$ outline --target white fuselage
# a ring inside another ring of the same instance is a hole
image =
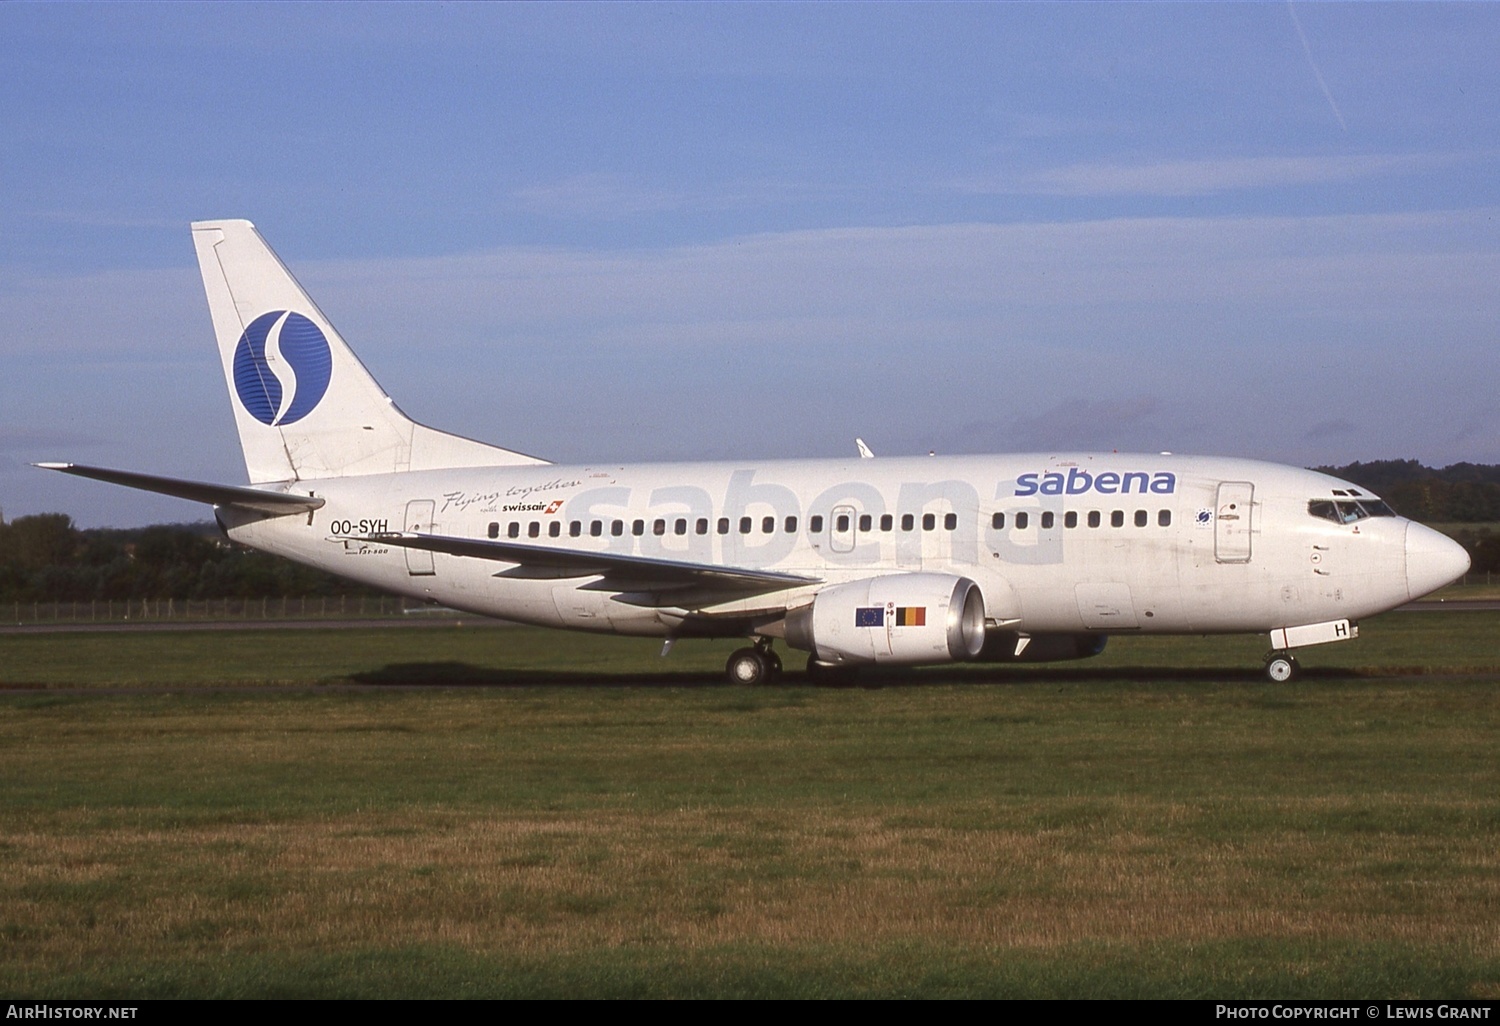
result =
[[[1390,609],[1457,579],[1470,565],[1464,549],[1342,481],[1313,472],[1247,460],[1116,453],[895,458],[831,460],[567,466],[426,427],[402,413],[250,222],[232,219],[194,222],[192,236],[250,485],[227,485],[63,462],[41,467],[215,505],[217,519],[233,539],[370,585],[479,614],[544,626],[667,637],[753,637],[725,663],[729,680],[747,685],[773,678],[782,669],[772,639],[809,653],[808,672],[874,663],[914,665],[968,659],[1037,661],[1091,656],[1109,634],[1267,632],[1274,647],[1266,675],[1279,682],[1296,673],[1289,649],[1353,638],[1358,618]]]
[[[1022,632],[1171,633],[1263,632],[1282,627],[1364,617],[1396,607],[1457,577],[1462,550],[1434,532],[1394,515],[1367,516],[1347,523],[1310,514],[1308,505],[1359,490],[1324,474],[1249,460],[1164,455],[1070,454],[586,466],[547,465],[422,471],[300,481],[285,490],[324,498],[326,505],[306,515],[263,518],[234,508],[219,513],[233,539],[370,585],[484,615],[539,625],[646,635],[673,635],[686,617],[775,616],[805,603],[822,587],[887,574],[921,572],[957,575],[979,584],[988,625]],[[801,574],[820,582],[746,596],[710,588],[621,591],[596,574],[538,573],[505,562],[407,549],[358,536],[411,532]]]

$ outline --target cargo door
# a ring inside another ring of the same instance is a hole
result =
[[[1117,630],[1140,629],[1129,586],[1123,583],[1081,583],[1075,586],[1076,601],[1084,627],[1090,630]]]

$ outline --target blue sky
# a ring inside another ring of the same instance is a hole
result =
[[[824,4],[174,5],[0,4],[0,508],[6,517],[60,509],[87,526],[201,518],[205,508],[37,472],[28,461],[59,459],[234,482],[244,474],[187,231],[189,220],[247,216],[258,226],[401,406],[423,422],[561,461],[846,455],[860,434],[880,453],[1125,449],[1226,453],[1300,464],[1389,458],[1500,463],[1500,64],[1500,7],[1489,5]]]

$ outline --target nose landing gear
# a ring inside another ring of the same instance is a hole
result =
[[[730,684],[746,686],[756,686],[769,683],[782,673],[782,663],[779,657],[772,649],[770,639],[759,638],[754,646],[737,650],[730,655],[726,663],[726,676]]]
[[[1277,650],[1267,654],[1264,671],[1270,682],[1281,683],[1293,680],[1300,674],[1300,666],[1290,652]]]

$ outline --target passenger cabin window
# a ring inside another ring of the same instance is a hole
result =
[[[935,514],[931,513],[927,513],[923,515],[922,527],[924,531],[930,531],[934,529],[936,524]]]
[[[1146,527],[1149,520],[1148,512],[1144,510],[1136,510],[1134,516],[1134,523],[1136,527]]]
[[[739,533],[746,535],[750,534],[752,530],[752,518],[746,516],[740,518],[739,525]]]
[[[487,533],[489,538],[494,539],[499,538],[499,524],[495,522],[491,522],[488,526],[488,530]]]
[[[1055,521],[1054,513],[1051,511],[1046,511],[1041,514],[1040,525],[1042,529],[1049,529],[1053,528]]]
[[[528,537],[533,538],[538,538],[540,535],[540,526],[539,522],[532,521],[528,527]]]
[[[797,517],[793,516],[789,516],[785,518],[784,525],[785,532],[789,534],[796,534],[797,526]]]
[[[1115,528],[1119,528],[1124,526],[1124,511],[1120,510],[1116,510],[1111,512],[1111,525]]]
[[[871,530],[872,526],[872,517],[868,514],[861,514],[858,520],[858,529],[862,532],[867,532]]]
[[[717,522],[717,533],[720,535],[727,535],[730,531],[730,520],[726,517],[720,517]]]
[[[687,534],[688,524],[686,519],[682,518],[677,518],[674,523],[674,534],[681,536]]]
[[[663,518],[658,518],[653,521],[652,532],[654,536],[663,536],[666,532],[666,522]]]
[[[1019,530],[1023,530],[1027,528],[1029,524],[1029,517],[1028,512],[1018,512],[1015,516],[1015,527]]]
[[[1159,526],[1164,527],[1170,526],[1171,522],[1171,511],[1164,509],[1159,511],[1157,519]]]
[[[944,529],[948,531],[954,531],[957,527],[957,515],[951,512],[944,515]]]
[[[850,526],[850,519],[848,515],[844,514],[840,514],[835,519],[835,530],[840,533],[847,532]]]
[[[1101,524],[1101,515],[1099,511],[1093,510],[1088,513],[1087,521],[1089,528],[1098,528]]]
[[[631,529],[632,536],[644,536],[645,524],[642,519],[637,519],[632,522]]]
[[[507,536],[513,539],[520,537],[520,524],[517,522],[511,522],[507,528]]]
[[[593,520],[590,525],[590,535],[593,537],[598,537],[602,536],[603,525],[601,520]]]
[[[767,516],[762,519],[761,529],[763,534],[772,534],[775,530],[775,520],[774,516]]]
[[[561,522],[557,521],[551,521],[548,526],[548,536],[554,538],[560,537],[561,533]]]
[[[893,515],[887,513],[882,515],[880,519],[880,530],[883,532],[889,532],[893,529],[894,523]]]
[[[707,518],[697,518],[695,526],[696,534],[701,536],[708,534],[709,522]]]
[[[824,519],[822,515],[813,515],[809,521],[809,530],[811,534],[819,534],[823,531]]]
[[[1002,512],[997,512],[992,515],[992,528],[996,530],[1004,529],[1005,525],[1005,514]]]
[[[618,519],[611,522],[611,535],[617,537],[623,536],[625,525],[623,521]]]
[[[908,532],[913,530],[915,525],[915,519],[913,514],[903,514],[901,520],[901,530]]]
[[[1064,516],[1064,526],[1069,529],[1076,528],[1078,523],[1078,515],[1076,511],[1067,511]]]

